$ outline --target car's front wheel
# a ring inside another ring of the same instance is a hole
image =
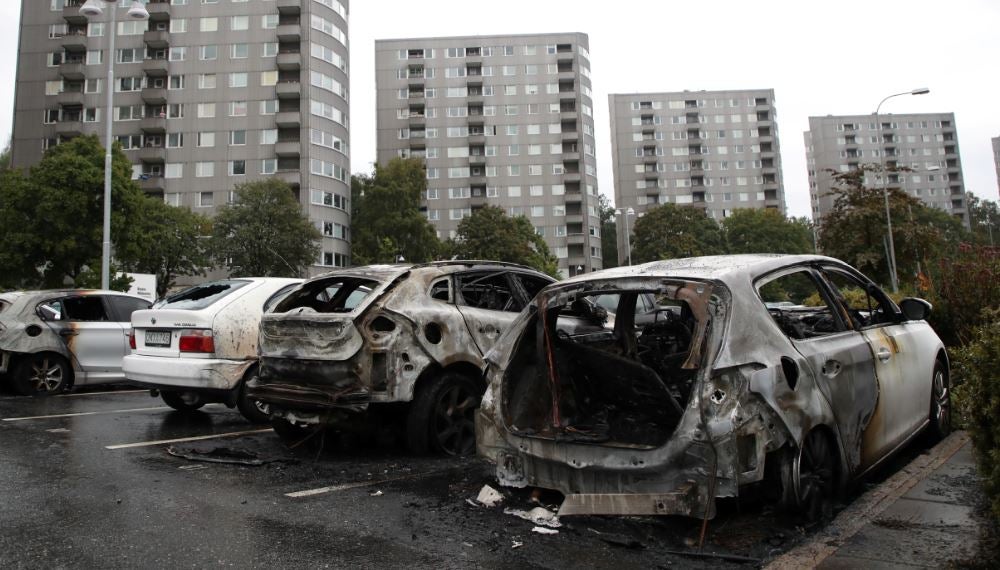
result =
[[[929,433],[934,439],[939,440],[947,436],[951,431],[951,414],[950,383],[945,365],[939,360],[935,364],[932,379],[932,389],[929,418],[930,422]]]
[[[412,403],[407,422],[407,443],[410,450],[417,454],[442,453],[450,455],[469,455],[475,452],[476,447],[474,418],[482,397],[482,391],[474,380],[461,374],[450,372],[439,375],[419,389]]]
[[[204,399],[198,394],[194,392],[162,391],[159,393],[164,402],[173,409],[186,412],[198,410],[205,405]]]
[[[242,415],[249,421],[256,424],[264,424],[269,422],[271,418],[268,405],[255,399],[249,397],[246,392],[248,383],[256,377],[257,369],[255,365],[245,376],[240,385],[236,403],[237,407]]]
[[[70,376],[70,369],[66,360],[57,354],[45,353],[32,354],[21,357],[12,376],[12,386],[17,393],[26,396],[45,396],[59,393],[64,391],[68,385]]]

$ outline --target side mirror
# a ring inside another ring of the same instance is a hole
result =
[[[901,300],[899,304],[902,313],[906,320],[925,320],[930,314],[933,306],[928,301],[918,298],[907,297]]]

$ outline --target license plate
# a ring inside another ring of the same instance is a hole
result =
[[[171,333],[168,331],[145,331],[145,346],[162,347],[169,347],[171,344]]]

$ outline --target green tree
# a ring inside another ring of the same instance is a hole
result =
[[[885,238],[886,234],[885,204],[882,190],[868,187],[864,183],[865,172],[879,172],[879,165],[865,164],[851,171],[833,173],[837,185],[832,191],[835,197],[833,209],[823,217],[819,236],[822,253],[844,260],[882,283],[889,283]],[[956,250],[960,242],[969,236],[960,221],[945,212],[928,206],[898,189],[890,187],[888,191],[895,249],[897,272],[901,284],[915,282],[919,268],[926,271],[936,265],[938,260]]]
[[[9,139],[2,152],[0,152],[0,170],[8,170],[11,166],[11,142]]]
[[[602,266],[606,269],[618,266],[617,227],[615,216],[615,207],[611,205],[609,199],[604,194],[600,194],[598,207],[601,225]]]
[[[543,238],[537,234],[529,220],[525,216],[510,217],[499,207],[487,206],[477,210],[460,222],[456,234],[456,238],[451,245],[453,254],[463,259],[491,260],[522,264],[536,269],[554,277],[558,277],[558,261],[550,252]]]
[[[994,246],[1000,244],[1000,209],[997,202],[983,199],[970,192],[966,192],[967,209],[973,240],[976,244]]]
[[[686,257],[724,254],[725,250],[725,241],[720,227],[699,208],[677,206],[673,204],[665,204],[650,209],[641,217],[637,219],[633,227],[632,250],[632,258],[635,263]]]
[[[436,259],[441,249],[441,244],[433,227],[420,209],[422,199],[427,189],[426,176],[423,162],[417,159],[394,159],[384,166],[376,165],[372,175],[356,175],[352,177],[352,262],[356,265],[393,262],[400,256],[410,262],[424,262]]]
[[[235,203],[221,208],[214,217],[209,247],[210,254],[234,276],[283,277],[302,276],[308,266],[316,262],[320,249],[320,233],[304,214],[289,185],[275,177],[237,185],[235,189]]]
[[[723,220],[721,224],[729,252],[734,254],[767,253],[800,254],[813,252],[813,246],[811,223],[806,218],[787,218],[775,209],[737,209],[728,217]]]

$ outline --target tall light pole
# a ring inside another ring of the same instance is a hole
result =
[[[627,250],[627,255],[628,265],[631,266],[632,264],[631,250],[630,235],[628,217],[635,215],[635,210],[630,207],[624,210],[625,228],[625,235]],[[623,209],[616,209],[615,214],[620,217],[623,216]]]
[[[110,27],[104,31],[109,37],[108,66],[106,89],[106,105],[105,116],[106,126],[104,188],[101,288],[106,290],[110,288],[111,228],[111,198],[112,176],[113,120],[114,67],[115,57],[115,40],[117,32],[117,0],[103,0],[110,13]],[[102,0],[87,0],[80,9],[80,13],[89,19],[100,17],[103,13]],[[131,20],[146,20],[150,17],[142,2],[133,0],[127,16]]]
[[[885,145],[879,113],[881,107],[888,99],[904,95],[921,95],[929,93],[929,88],[918,88],[910,91],[898,93],[887,96],[881,100],[876,108],[875,115],[880,152],[880,177],[887,223],[889,253],[887,262],[889,266],[891,284],[894,293],[898,293],[898,281],[896,270],[895,252],[892,231],[892,227],[885,161]]]

